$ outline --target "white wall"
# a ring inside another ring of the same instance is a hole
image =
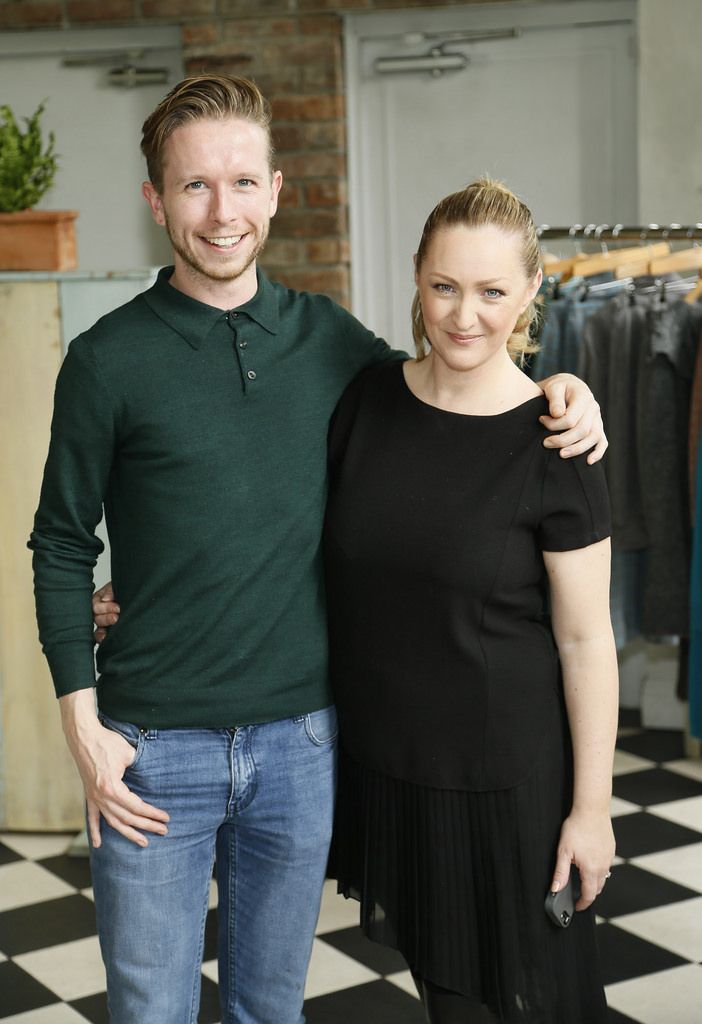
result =
[[[702,2],[698,0],[638,0],[639,36],[639,186],[640,220],[644,223],[702,223],[702,130],[700,108],[702,93]]]

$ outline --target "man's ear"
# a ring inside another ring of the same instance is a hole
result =
[[[161,226],[165,226],[165,214],[162,201],[160,196],[153,185],[149,180],[142,183],[142,194],[149,205],[155,222]]]
[[[273,174],[271,180],[271,199],[269,207],[269,216],[273,217],[277,210],[278,204],[278,198],[283,182],[282,172],[280,170],[276,170]]]

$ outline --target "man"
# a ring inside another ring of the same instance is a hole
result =
[[[283,181],[273,164],[269,107],[255,86],[246,80],[203,75],[178,84],[145,122],[142,146],[150,175],[142,190],[156,221],[166,228],[176,255],[152,289],[102,319],[73,342],[59,376],[50,450],[32,538],[40,635],[52,672],[68,743],[85,786],[97,917],[113,1024],[195,1022],[209,879],[216,858],[219,899],[219,975],[223,1021],[229,1024],[299,1024],[332,821],[336,728],[328,682],[320,545],[326,487],[326,432],[330,414],[347,383],[366,365],[398,356],[346,312],[322,296],[295,293],[271,282],[256,268]],[[101,546],[94,533],[104,505],[111,545],[112,575],[122,614],[98,652],[98,715],[95,710],[91,612],[92,570]],[[586,429],[598,412],[583,384],[573,412],[586,411],[584,428],[563,436],[574,454],[602,439]],[[551,412],[563,412],[564,383],[550,387]]]

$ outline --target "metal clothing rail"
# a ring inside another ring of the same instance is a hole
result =
[[[553,227],[549,225],[542,225],[537,228],[538,237],[543,240],[562,238],[577,241],[601,242],[608,241],[643,241],[659,239],[688,241],[693,240],[702,240],[702,224],[684,225],[674,223],[666,226],[655,224],[637,226],[597,224],[582,225],[578,224],[567,227]]]

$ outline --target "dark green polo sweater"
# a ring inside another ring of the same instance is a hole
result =
[[[104,509],[110,538],[112,577],[122,616],[98,651],[98,703],[106,714],[148,727],[233,726],[301,714],[330,704],[320,542],[326,494],[326,436],[330,415],[345,386],[365,365],[399,356],[327,297],[291,291],[259,274],[257,295],[229,314],[188,297],[168,284],[172,268],[165,268],[153,288],[108,315],[72,342],[57,381],[51,441],[40,501],[31,538],[40,636],[59,696],[95,685],[91,615],[92,571],[102,545],[94,532]]]

